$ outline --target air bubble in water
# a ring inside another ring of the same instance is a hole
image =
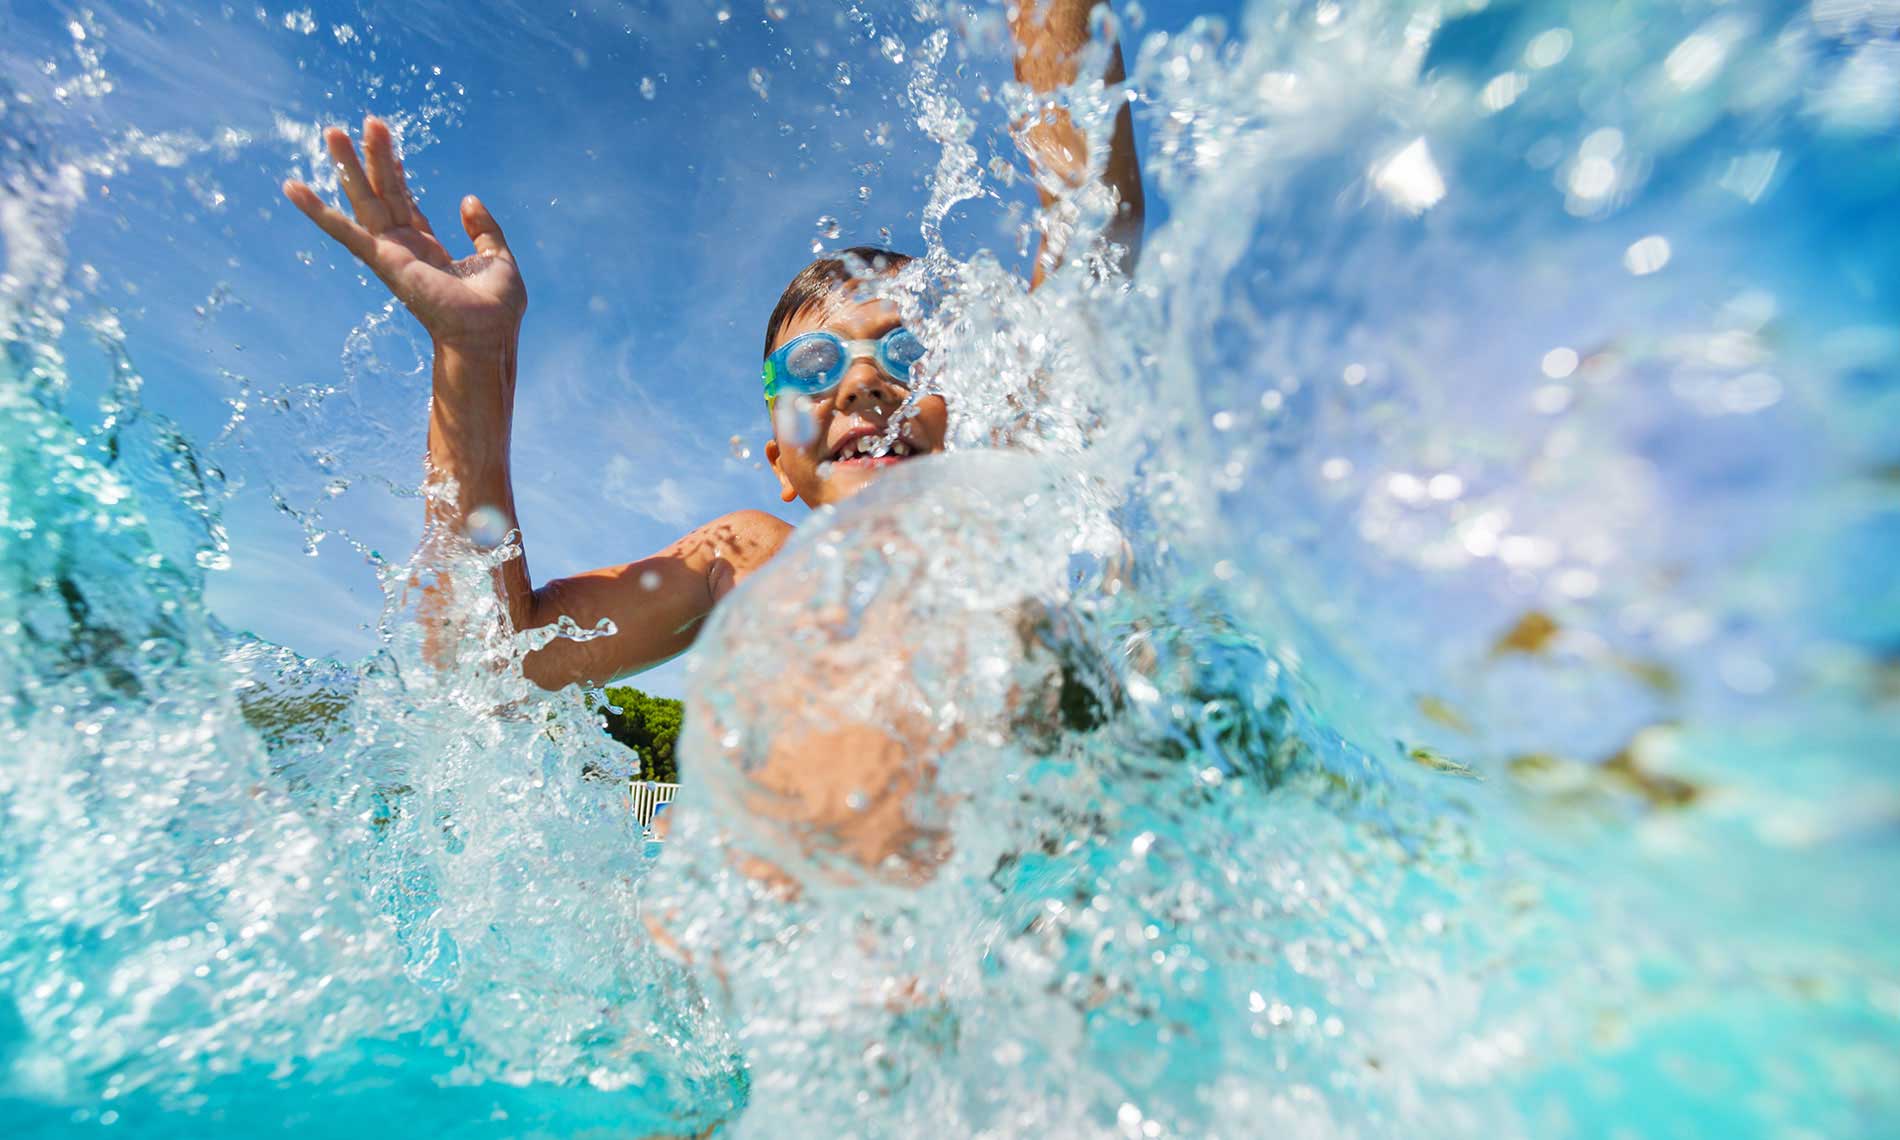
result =
[[[784,0],[765,0],[764,9],[765,15],[770,19],[775,21],[782,20],[788,15],[788,7]]]
[[[901,64],[905,57],[905,46],[899,38],[893,35],[885,35],[880,42],[880,51],[884,58],[894,64]]]
[[[763,100],[768,98],[769,87],[766,73],[760,68],[754,67],[748,71],[748,83],[753,92]]]
[[[642,98],[650,101],[656,98],[657,90],[654,80],[650,77],[642,77],[638,88]]]
[[[465,519],[465,532],[472,543],[482,549],[493,549],[504,541],[510,528],[507,517],[498,507],[491,505],[481,505],[470,511]]]
[[[821,215],[817,220],[817,230],[820,236],[828,240],[834,240],[839,237],[841,230],[839,219],[831,215]]]
[[[742,461],[750,459],[752,454],[750,448],[746,445],[742,436],[735,434],[729,440],[730,451],[734,458]]]

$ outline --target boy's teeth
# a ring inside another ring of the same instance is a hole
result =
[[[836,458],[843,459],[876,455],[883,441],[880,436],[868,435],[859,437],[848,442],[839,449]],[[907,457],[913,454],[912,446],[900,439],[892,442],[888,449],[888,454],[894,457]]]

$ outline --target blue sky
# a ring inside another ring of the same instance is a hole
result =
[[[380,112],[401,128],[413,177],[438,228],[454,228],[457,197],[478,192],[506,229],[529,284],[514,445],[515,490],[536,578],[627,560],[658,548],[698,521],[747,506],[798,519],[758,457],[767,429],[755,381],[764,319],[786,279],[809,258],[825,217],[837,219],[835,246],[884,240],[913,250],[935,148],[916,128],[902,92],[927,29],[904,3],[772,0],[696,0],[567,6],[461,2],[181,5],[160,13],[132,3],[10,7],[0,0],[9,42],[0,52],[8,84],[35,96],[66,157],[89,171],[70,237],[72,270],[121,321],[150,406],[175,418],[229,477],[230,570],[213,575],[209,598],[224,621],[309,654],[360,655],[371,647],[380,598],[370,565],[351,543],[397,558],[413,545],[421,512],[402,492],[419,479],[427,387],[426,347],[406,315],[382,316],[387,294],[278,196],[281,178],[313,176],[315,126]],[[1015,157],[990,90],[1010,77],[1001,37],[959,37],[949,57],[983,157]],[[946,232],[952,252],[1013,251],[1033,195],[1021,185],[959,209]],[[102,384],[106,361],[76,329],[69,348],[78,397]],[[1217,4],[1149,3],[1139,35],[1178,27]],[[677,687],[677,664],[647,676],[661,692]],[[324,534],[308,555],[306,529]],[[233,430],[233,399],[247,405]]]

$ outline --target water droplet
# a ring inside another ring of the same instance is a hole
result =
[[[1685,93],[1705,85],[1723,66],[1728,52],[1728,45],[1715,35],[1699,32],[1684,39],[1670,52],[1664,63],[1665,73],[1671,82]]]
[[[1640,239],[1628,247],[1623,260],[1624,268],[1633,275],[1642,276],[1657,272],[1668,264],[1672,251],[1667,239],[1659,235],[1651,235]]]
[[[657,571],[649,569],[642,572],[639,578],[639,584],[642,589],[648,592],[656,591],[661,585],[661,577]]]
[[[1567,28],[1557,27],[1536,36],[1525,49],[1525,60],[1533,68],[1542,69],[1551,67],[1562,61],[1570,53],[1573,38]]]
[[[1611,159],[1598,156],[1582,157],[1573,168],[1569,181],[1569,191],[1579,199],[1592,200],[1603,198],[1614,189],[1617,179],[1617,168]]]
[[[782,397],[774,402],[773,423],[775,437],[781,445],[801,448],[809,444],[816,436],[816,418],[812,414],[812,401],[807,397],[800,396],[793,398]]]
[[[1573,400],[1574,395],[1569,387],[1559,384],[1542,385],[1532,393],[1532,402],[1533,410],[1546,415],[1557,415],[1568,409]]]
[[[1509,71],[1495,77],[1486,84],[1480,95],[1480,104],[1488,111],[1495,112],[1511,106],[1528,88],[1528,81],[1521,72]]]
[[[748,71],[748,83],[753,92],[763,100],[768,98],[769,88],[766,73],[760,68],[754,67]]]
[[[1446,191],[1446,183],[1431,155],[1425,139],[1419,137],[1374,170],[1373,182],[1392,202],[1413,215],[1422,213],[1444,198]]]
[[[730,451],[734,458],[742,461],[750,459],[751,455],[750,448],[746,445],[742,436],[735,434],[729,440]]]
[[[1579,363],[1579,354],[1573,349],[1561,346],[1548,351],[1542,359],[1541,366],[1544,375],[1553,379],[1563,379],[1575,372]]]
[[[482,505],[469,512],[465,521],[465,532],[472,543],[482,549],[493,549],[505,540],[510,529],[507,517],[499,508],[492,505]]]

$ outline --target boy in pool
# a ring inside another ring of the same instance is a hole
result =
[[[453,259],[412,197],[388,127],[374,116],[365,121],[361,161],[346,131],[331,127],[324,136],[355,219],[327,205],[304,182],[285,182],[284,193],[310,219],[374,271],[430,333],[434,349],[428,458],[431,480],[453,480],[458,497],[430,496],[431,526],[464,529],[478,512],[483,532],[517,527],[509,457],[519,328],[528,296],[500,225],[476,197],[463,198],[459,214],[476,253]],[[775,429],[764,453],[779,481],[782,498],[816,507],[848,498],[893,464],[943,449],[948,411],[941,395],[911,400],[909,367],[923,349],[899,321],[895,305],[853,297],[851,268],[837,258],[819,258],[795,276],[766,322],[766,401],[794,397],[811,417],[794,435]],[[574,683],[602,684],[661,662],[685,650],[720,598],[771,558],[786,540],[791,525],[763,511],[743,510],[709,522],[648,558],[533,585],[524,554],[505,563],[496,585],[515,629],[529,629],[569,617],[585,629],[610,619],[618,633],[586,641],[556,639],[525,659],[527,677],[550,690]],[[1018,78],[1043,93],[1075,81],[1078,54],[1091,38],[1091,11],[1108,0],[1028,0],[1009,9]],[[1063,112],[1052,112],[1025,126],[1023,141],[1046,209],[1083,185],[1087,169],[1084,137]],[[1104,179],[1119,196],[1120,213],[1109,237],[1133,253],[1140,238],[1143,202],[1129,110],[1123,106],[1113,131]],[[879,272],[891,272],[909,258],[863,248],[851,252]],[[1110,43],[1106,82],[1124,78],[1119,44]],[[1059,254],[1046,237],[1036,262],[1035,282]],[[889,449],[882,445],[902,409],[903,417]]]

